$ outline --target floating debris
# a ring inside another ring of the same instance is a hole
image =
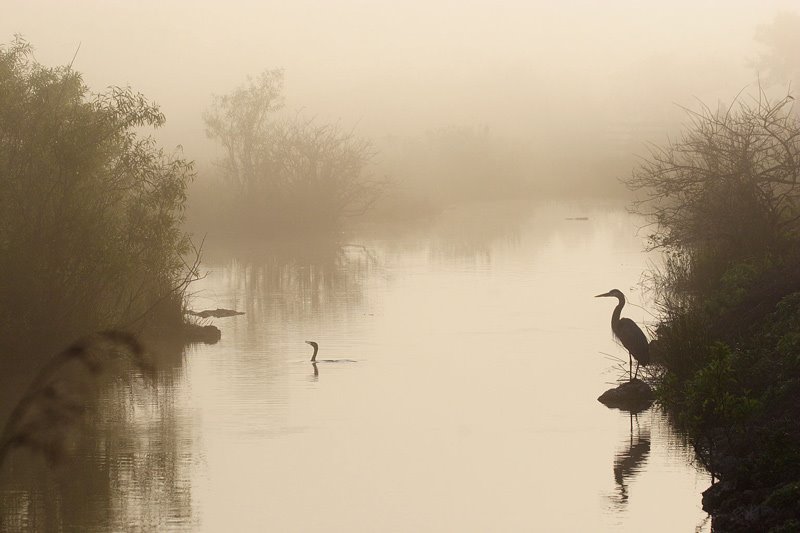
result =
[[[198,312],[189,309],[186,313],[192,316],[196,316],[202,318],[221,318],[245,314],[246,313],[228,309],[219,308],[212,310],[205,310]]]

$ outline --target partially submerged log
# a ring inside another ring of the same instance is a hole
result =
[[[605,391],[597,400],[610,408],[616,408],[628,411],[640,411],[649,407],[653,402],[655,398],[653,391],[649,385],[640,379],[633,379],[633,380],[623,383],[617,387]]]
[[[198,312],[189,309],[186,313],[192,316],[196,316],[202,318],[207,318],[211,317],[216,318],[220,318],[245,314],[246,313],[233,310],[221,308],[219,308],[212,310],[205,310]]]

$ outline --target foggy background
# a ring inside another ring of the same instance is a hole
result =
[[[6,42],[17,32],[35,46],[37,59],[45,65],[67,64],[81,45],[73,66],[97,92],[109,85],[129,85],[160,105],[168,123],[155,136],[167,149],[182,144],[187,158],[197,161],[200,183],[214,173],[208,166],[221,151],[205,137],[201,113],[209,107],[212,94],[225,94],[266,69],[285,68],[285,113],[300,111],[323,122],[334,122],[372,141],[378,152],[375,163],[394,180],[415,172],[403,162],[403,155],[444,128],[455,128],[490,137],[496,146],[513,147],[518,166],[541,180],[565,180],[607,192],[622,192],[615,178],[628,173],[635,153],[644,154],[644,140],[663,144],[669,131],[676,132],[685,114],[675,103],[693,107],[695,97],[713,106],[718,100],[729,101],[742,89],[756,82],[759,56],[766,49],[755,39],[759,26],[772,24],[779,12],[795,7],[790,0],[720,2],[716,1],[656,3],[631,1],[507,2],[499,4],[487,1],[382,2],[366,1],[221,2],[6,1],[0,28]],[[789,80],[770,80],[783,92]]]
[[[0,254],[1,422],[8,418],[11,438],[37,436],[13,407],[49,401],[48,388],[25,392],[45,360],[81,337],[110,327],[134,330],[157,361],[154,385],[134,382],[153,368],[135,356],[129,382],[98,391],[98,415],[74,466],[59,472],[57,484],[33,468],[2,469],[4,436],[0,437],[0,517],[0,525],[24,523],[80,530],[117,528],[256,529],[266,523],[307,531],[374,529],[379,519],[405,530],[521,530],[541,521],[572,531],[709,530],[698,495],[710,482],[685,437],[657,409],[636,415],[607,409],[594,400],[607,385],[629,379],[628,359],[609,332],[610,301],[592,296],[617,286],[630,299],[624,313],[654,338],[659,312],[647,284],[664,262],[659,250],[645,253],[649,220],[630,210],[632,195],[623,184],[649,149],[680,137],[690,111],[758,96],[759,85],[791,115],[792,99],[783,99],[800,73],[800,9],[796,1],[476,1],[4,1],[0,17],[2,80],[18,80],[0,85]],[[732,264],[733,282],[753,280],[749,254],[782,233],[758,220],[773,221],[752,198],[760,189],[729,182],[679,221],[720,249],[719,227],[734,235],[731,255],[720,255],[720,280]],[[798,290],[799,215],[792,229],[787,275],[764,274]],[[647,166],[638,192],[668,182],[682,161],[667,159],[667,167]],[[108,86],[128,87],[161,107],[167,123],[153,132],[161,117],[130,93],[109,91]],[[29,89],[43,71],[53,76],[38,101]],[[98,107],[75,80],[76,73],[106,101]],[[734,133],[710,145],[709,151],[736,145]],[[308,339],[320,345],[320,359],[311,366]],[[732,148],[726,169],[748,161]],[[231,311],[212,324],[200,311]],[[657,199],[672,201],[685,190],[669,190]],[[35,63],[14,35],[34,46]],[[733,284],[723,303],[742,293]],[[794,121],[783,132],[797,139]],[[743,124],[765,124],[759,114]]]

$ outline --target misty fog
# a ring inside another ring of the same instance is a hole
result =
[[[795,0],[423,1],[5,0],[0,11],[0,447],[0,530],[291,531],[700,531],[797,526],[795,498],[800,477],[800,433],[796,431],[800,318],[800,128],[793,93],[800,76],[800,7]]]
[[[756,39],[757,27],[770,24],[779,12],[795,7],[792,1],[750,2],[612,2],[572,1],[556,5],[548,2],[366,2],[345,0],[333,2],[28,2],[8,1],[0,28],[8,38],[18,32],[36,47],[36,59],[45,64],[66,64],[75,56],[74,66],[96,91],[109,85],[132,86],[160,105],[168,120],[156,136],[165,147],[183,146],[187,157],[198,163],[202,180],[218,146],[205,138],[201,114],[209,106],[212,94],[223,94],[266,69],[285,68],[286,111],[300,110],[325,122],[338,122],[372,140],[380,153],[392,153],[405,140],[422,140],[428,132],[449,127],[486,128],[497,141],[520,144],[526,173],[583,183],[603,179],[601,190],[619,189],[613,178],[627,174],[634,153],[644,153],[644,141],[660,143],[686,118],[678,105],[693,106],[696,98],[710,104],[729,101],[743,88],[755,85],[758,73],[754,65],[764,48]],[[779,91],[787,88],[789,79],[771,79]]]

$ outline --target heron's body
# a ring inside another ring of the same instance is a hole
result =
[[[642,330],[630,318],[621,318],[621,311],[625,304],[625,298],[622,292],[616,289],[597,296],[598,297],[614,297],[618,298],[618,304],[615,308],[612,314],[611,325],[612,332],[629,353],[629,357],[636,359],[637,363],[636,372],[634,376],[638,375],[638,369],[639,365],[647,365],[650,361],[648,340]],[[629,362],[632,367],[632,363],[629,358]]]

